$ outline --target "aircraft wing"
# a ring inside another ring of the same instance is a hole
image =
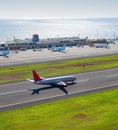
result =
[[[34,83],[35,81],[30,79],[26,79],[29,81]]]
[[[56,84],[56,85],[63,86],[65,86],[65,88],[68,84],[62,81],[57,83]]]

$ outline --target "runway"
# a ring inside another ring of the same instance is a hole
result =
[[[106,89],[111,89],[115,87],[116,89],[118,86],[118,68],[114,68],[116,69],[110,69],[98,71],[89,72],[76,74],[75,75],[77,78],[77,84],[74,84],[69,86],[65,88],[68,92],[68,95],[67,95],[57,87],[52,88],[52,87],[45,85],[47,86],[37,85],[32,83],[28,81],[23,82],[0,85],[0,111],[4,111],[6,110],[13,109],[26,106],[30,106],[36,104],[52,101],[60,99],[67,98],[75,96],[78,96],[82,94],[85,94]],[[39,90],[39,94],[37,94],[31,95],[32,91],[29,91],[29,89],[37,89]]]

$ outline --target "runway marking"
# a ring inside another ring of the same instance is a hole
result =
[[[85,82],[89,80],[90,79],[82,79],[84,80],[80,80],[76,81],[79,83],[80,82]]]
[[[4,93],[0,93],[0,96],[11,94],[23,92],[28,90],[17,90],[19,91],[8,92]],[[78,83],[85,82],[89,80],[90,79],[82,79],[84,80],[75,81]]]
[[[106,76],[107,78],[112,77],[117,77],[118,75],[118,74],[113,74],[115,75],[110,75]]]
[[[28,90],[19,90],[17,91],[8,92],[4,93],[0,93],[0,96],[11,94],[16,93],[27,91]]]
[[[32,100],[27,101],[18,103],[11,104],[2,106],[0,106],[0,108],[3,108],[12,106],[19,105],[32,102],[39,101],[43,100],[48,99],[59,97],[64,96],[65,95],[66,96],[65,94],[61,94],[59,95],[52,96],[44,98],[43,98]],[[80,93],[84,92],[82,93],[87,92],[94,90],[99,90],[105,88],[109,88],[109,87],[118,85],[118,84],[111,84],[113,85],[99,87],[85,90],[81,91],[72,92],[67,95],[70,95]]]
[[[4,84],[0,85],[1,86],[5,86],[14,85],[18,84],[18,85],[23,83],[27,83],[29,81],[22,81],[24,82],[20,82],[12,83]]]

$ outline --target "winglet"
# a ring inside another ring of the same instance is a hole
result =
[[[34,81],[38,81],[44,79],[38,75],[34,69],[32,72],[33,73]]]

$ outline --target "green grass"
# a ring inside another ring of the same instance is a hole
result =
[[[61,130],[98,130],[118,130],[118,94],[118,89],[112,89],[114,90],[104,92],[91,94],[79,97],[72,98],[44,104],[30,107],[23,108],[5,112],[0,112],[0,130]],[[37,70],[40,75],[46,77],[52,76],[69,74],[88,71],[103,69],[118,67],[118,55],[112,55],[110,56],[104,56],[92,58],[88,58],[69,60],[52,62],[36,64],[19,66],[5,67],[1,68],[0,71],[0,84],[9,82],[13,82],[25,80],[27,78],[32,78],[32,73],[30,72],[34,69]]]
[[[35,106],[18,109],[5,112],[0,112],[0,130],[118,130],[118,89],[112,89],[114,90],[109,90],[92,94],[81,96],[76,97],[58,101],[48,103]]]
[[[37,70],[39,74],[43,77],[47,77],[61,75],[72,74],[81,72],[97,70],[111,68],[118,67],[118,55],[112,55],[110,56],[104,56],[92,58],[86,58],[70,60],[57,61],[53,62],[43,63],[27,65],[20,66],[4,67],[0,69],[0,84],[5,83],[11,82],[22,81],[26,79],[27,78],[32,78],[32,73],[30,72],[34,69]]]

